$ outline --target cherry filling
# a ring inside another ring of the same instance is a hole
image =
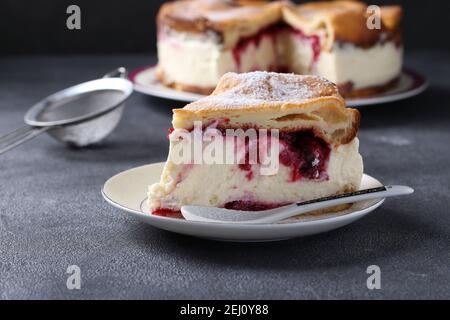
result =
[[[164,208],[157,208],[152,211],[152,214],[155,215],[167,217],[177,218],[181,218],[182,216],[180,211],[179,210],[175,210]]]
[[[278,61],[277,46],[277,38],[281,32],[289,32],[295,35],[296,38],[303,41],[307,41],[310,45],[313,53],[313,64],[318,61],[321,51],[320,37],[317,35],[307,35],[301,30],[292,28],[292,27],[280,24],[276,24],[261,30],[261,31],[254,35],[242,38],[239,41],[232,51],[233,58],[238,71],[241,71],[241,55],[247,50],[249,46],[259,47],[263,39],[268,38],[270,39],[273,45],[274,55]],[[290,69],[280,65],[271,65],[268,71],[288,72]],[[253,66],[254,71],[260,69],[260,66]]]
[[[314,134],[312,129],[304,130],[280,131],[279,135],[280,149],[279,160],[280,164],[291,168],[290,182],[294,182],[302,179],[317,180],[321,181],[328,179],[327,170],[327,166],[331,149],[328,143]],[[246,172],[246,178],[251,181],[254,177],[252,165],[250,162],[248,139],[245,139],[245,146],[244,163],[238,164],[239,169]],[[224,137],[226,134],[226,128],[216,123],[214,127],[221,132]],[[256,130],[258,140],[255,145],[259,147],[259,139],[258,130]],[[168,136],[172,133],[174,129],[170,128],[168,131]],[[202,129],[210,128],[210,125],[205,125]],[[257,164],[260,160],[258,151],[257,156]],[[192,165],[187,165],[186,168],[192,168]],[[227,121],[221,123],[227,124]],[[247,128],[240,128],[244,130]]]
[[[280,147],[279,161],[281,165],[287,166],[291,168],[290,177],[290,182],[294,182],[303,179],[322,181],[328,179],[327,170],[327,166],[331,149],[329,145],[322,139],[314,134],[312,130],[298,130],[296,131],[281,131],[279,135]],[[254,177],[252,169],[252,165],[249,162],[248,148],[246,148],[245,163],[239,164],[239,168],[246,173],[246,178],[251,181]]]
[[[167,130],[167,135],[166,136],[168,140],[169,138],[169,137],[175,129],[172,127]]]
[[[247,181],[248,179],[249,181],[253,179],[253,171],[251,165],[252,164],[246,163],[244,164],[240,164],[238,165],[240,170],[248,172],[246,174]]]
[[[313,130],[298,130],[300,131],[280,132],[279,139],[281,144],[279,158],[280,164],[290,167],[290,182],[294,182],[302,179],[319,180],[319,181],[328,179],[327,170],[327,166],[331,149],[329,145],[322,139],[314,135]],[[259,201],[245,200],[237,200],[225,203],[224,208],[236,210],[253,211],[258,211],[271,209],[289,204],[287,203],[268,203]],[[246,172],[246,178],[250,181],[253,177],[252,166],[247,163],[238,165],[240,169]],[[246,160],[249,158],[246,154]]]
[[[276,49],[276,44],[277,36],[280,31],[285,30],[285,26],[280,25],[276,24],[278,25],[273,25],[261,30],[258,34],[247,37],[241,38],[237,44],[233,49],[232,52],[235,64],[240,72],[241,70],[241,55],[247,50],[249,46],[253,45],[257,49],[260,45],[261,41],[265,38],[269,38],[272,42],[274,52]],[[258,66],[254,66],[255,71],[259,69]],[[274,71],[278,68],[272,67]],[[276,57],[276,51],[275,54]]]
[[[327,168],[330,152],[330,146],[322,139],[314,135],[313,131],[310,130],[306,131],[280,132],[280,143],[284,144],[284,148],[280,152],[280,163],[291,168],[291,181],[296,181],[303,178],[313,180],[324,180],[328,179]]]
[[[280,131],[279,136],[280,147],[279,162],[282,165],[290,168],[289,182],[295,182],[304,179],[318,181],[328,180],[327,168],[331,150],[330,145],[321,138],[315,135],[312,129],[307,130]],[[225,203],[223,207],[234,210],[257,211],[270,209],[287,205],[287,203],[269,203],[261,201],[245,200],[236,200]],[[253,164],[249,164],[249,149],[247,145],[245,147],[245,162],[238,165],[239,169],[245,172],[245,176],[250,182],[254,177]],[[156,215],[180,218],[182,214],[178,211],[163,208],[159,208],[151,212]],[[226,134],[226,129],[218,125],[217,129],[224,135]]]
[[[317,62],[321,52],[321,48],[320,39],[318,35],[313,35],[309,36],[307,35],[302,31],[301,30],[292,28],[291,31],[297,38],[303,41],[307,41],[310,43],[312,51],[313,51],[313,63]]]

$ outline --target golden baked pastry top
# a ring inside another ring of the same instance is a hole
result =
[[[285,74],[260,71],[246,73],[226,73],[220,80],[215,90],[211,95],[189,104],[181,109],[174,109],[174,117],[173,122],[174,128],[192,128],[195,121],[201,121],[206,124],[216,121],[222,121],[226,127],[240,128],[244,127],[267,128],[275,128],[285,130],[311,128],[328,142],[334,144],[344,144],[349,142],[355,137],[358,130],[360,117],[358,110],[345,107],[345,101],[339,93],[336,85],[322,77],[307,75]]]
[[[180,0],[163,4],[158,14],[158,28],[168,28],[172,30],[185,32],[202,33],[213,31],[221,35],[225,47],[230,47],[241,37],[245,37],[256,33],[263,28],[278,23],[285,23],[300,29],[307,34],[313,33],[323,29],[328,36],[324,46],[328,48],[337,40],[353,43],[360,46],[369,46],[378,41],[381,32],[386,32],[398,35],[402,12],[401,6],[381,6],[381,29],[368,29],[367,24],[368,13],[366,4],[358,1],[338,1],[314,2],[296,5],[288,1],[283,1],[215,0]]]

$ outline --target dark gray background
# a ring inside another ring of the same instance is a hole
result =
[[[123,120],[109,138],[99,146],[81,150],[65,148],[45,135],[0,157],[0,298],[283,298],[287,299],[306,298],[450,298],[450,160],[450,56],[445,38],[449,1],[402,1],[406,6],[405,32],[407,41],[406,65],[428,76],[432,85],[420,96],[400,102],[362,108],[362,125],[359,134],[366,172],[386,183],[409,184],[417,190],[413,196],[388,200],[381,208],[354,224],[325,234],[276,243],[254,244],[220,243],[171,234],[140,223],[107,204],[100,195],[100,188],[109,177],[129,168],[166,159],[168,144],[165,136],[170,123],[172,107],[182,107],[183,103],[147,97],[137,93],[128,101]],[[156,62],[154,55],[154,17],[159,1],[48,1],[1,0],[0,5],[1,52],[9,54],[0,58],[0,135],[19,126],[25,111],[34,103],[48,94],[73,84],[98,77],[105,72],[122,64],[131,69]],[[83,30],[70,32],[65,29],[65,8],[73,2],[82,6]],[[366,288],[366,268],[373,264],[379,265],[382,273],[382,290],[371,291]],[[82,288],[79,292],[66,290],[67,267],[73,264],[80,266],[82,274]],[[115,52],[142,54],[111,55]],[[61,53],[82,54],[66,56]]]
[[[11,54],[20,53],[107,53],[148,52],[155,51],[155,17],[160,4],[164,2],[160,0],[58,0],[0,0],[0,32],[1,38],[0,53],[7,53]],[[406,48],[417,49],[428,49],[433,48],[450,50],[450,43],[445,36],[449,30],[448,26],[450,7],[450,0],[379,0],[369,2],[373,4],[402,4],[405,12],[404,25]],[[77,31],[71,31],[66,28],[66,8],[71,4],[76,4],[80,6],[82,14],[82,29]]]
[[[245,298],[289,299],[348,298],[450,298],[450,208],[450,152],[449,148],[450,134],[450,55],[441,53],[421,54],[408,52],[407,65],[431,77],[431,88],[423,94],[407,101],[361,108],[362,126],[359,134],[366,172],[388,184],[408,184],[416,189],[415,195],[402,198],[388,199],[384,205],[360,221],[338,230],[319,235],[276,243],[248,244],[221,243],[176,235],[153,228],[131,218],[106,203],[100,195],[100,188],[109,177],[123,170],[165,159],[168,146],[166,134],[171,118],[171,107],[181,107],[182,103],[146,97],[137,93],[128,101],[123,120],[111,136],[102,145],[82,150],[66,149],[48,136],[43,136],[0,157],[0,298],[7,298]],[[156,61],[153,56],[13,57],[0,59],[0,134],[18,126],[26,109],[45,95],[75,83],[94,78],[121,64],[130,69]],[[66,267],[73,264],[78,265],[82,273],[82,288],[79,292],[66,290]],[[366,268],[373,264],[379,265],[382,273],[382,290],[371,291],[366,288]]]

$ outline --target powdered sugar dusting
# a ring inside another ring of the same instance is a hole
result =
[[[266,105],[277,105],[287,103],[301,103],[307,100],[327,96],[339,96],[337,87],[332,83],[322,77],[290,74],[283,74],[271,72],[259,71],[247,73],[227,73],[221,79],[215,91],[209,96],[187,105],[184,109],[229,108],[233,108],[245,106]]]
[[[212,21],[219,21],[235,19],[243,18],[248,15],[256,13],[261,11],[262,10],[258,7],[236,7],[238,8],[233,8],[225,10],[217,11],[212,11],[205,13],[206,18]]]
[[[213,22],[221,22],[231,20],[251,21],[249,19],[255,14],[265,11],[270,5],[264,2],[254,3],[251,2],[241,3],[229,0],[230,1],[218,0],[194,0],[190,1],[176,1],[171,4],[168,13],[171,17],[185,21],[205,20]]]

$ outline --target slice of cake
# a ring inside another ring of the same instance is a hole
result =
[[[188,0],[165,3],[159,11],[157,20],[158,32],[157,42],[158,56],[158,67],[157,76],[162,83],[173,87],[182,90],[208,94],[212,92],[223,74],[230,71],[243,72],[276,69],[277,65],[277,26],[281,18],[281,8],[282,4],[278,2],[270,3],[263,1]]]
[[[158,14],[158,62],[157,77],[163,83],[176,89],[207,94],[211,93],[224,73],[229,72],[246,72],[260,70],[320,75],[337,84],[341,93],[347,96],[365,96],[382,91],[392,86],[400,75],[402,64],[402,47],[400,25],[402,11],[400,6],[380,6],[379,28],[369,28],[368,22],[371,12],[366,4],[356,1],[338,1],[318,2],[296,5],[286,1],[186,0],[166,3],[161,8]]]
[[[357,190],[360,184],[363,170],[362,159],[358,151],[358,140],[356,136],[359,125],[359,112],[354,109],[346,108],[344,100],[338,92],[337,86],[321,77],[262,72],[224,74],[213,94],[174,111],[173,128],[169,134],[170,150],[160,181],[149,188],[149,205],[153,213],[163,215],[179,211],[182,205],[212,206],[246,210],[261,210],[285,205],[290,203]],[[217,143],[216,149],[211,148],[211,142]],[[191,141],[204,141],[200,145]]]
[[[333,1],[302,4],[298,6],[288,5],[283,8],[283,18],[291,27],[290,38],[286,52],[288,63],[292,72],[303,74],[313,74],[320,75],[337,84],[343,96],[364,96],[379,92],[391,86],[398,78],[402,68],[403,49],[401,40],[400,23],[402,11],[400,6],[385,6],[380,8],[380,20],[379,29],[374,26],[368,26],[368,17],[371,12],[366,4],[356,1]]]

